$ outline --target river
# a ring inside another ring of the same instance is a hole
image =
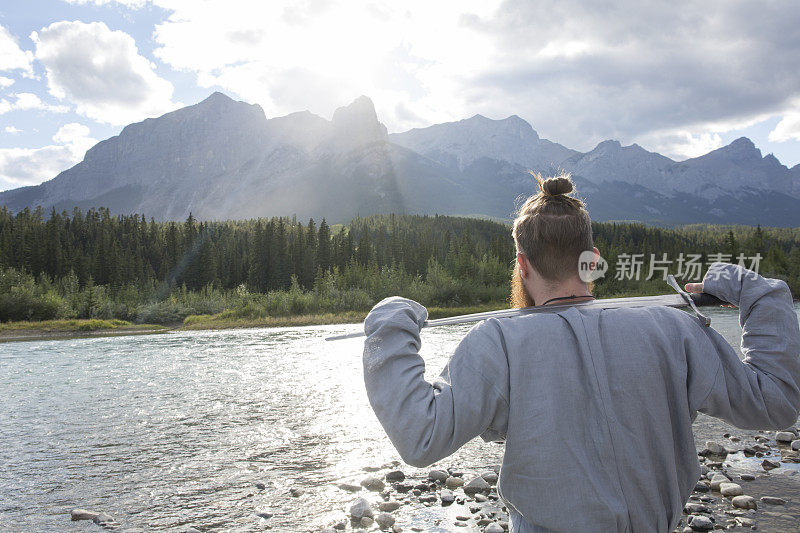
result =
[[[70,509],[81,508],[109,512],[121,525],[121,529],[185,531],[190,525],[206,531],[316,531],[341,519],[354,496],[335,487],[335,483],[358,483],[367,467],[379,467],[400,459],[369,408],[363,385],[361,365],[361,339],[325,343],[324,336],[356,330],[356,325],[180,332],[157,335],[0,343],[0,531],[84,531],[99,527],[87,522],[70,522]],[[437,375],[469,325],[432,328],[422,333],[428,379]],[[440,464],[481,471],[499,463],[503,447],[476,439]],[[452,531],[451,509],[432,507],[400,510],[397,524],[437,531]],[[712,325],[738,348],[740,333],[735,310],[711,309]],[[701,416],[696,424],[697,439],[716,438],[733,429]],[[796,490],[791,469],[786,467],[787,490]],[[797,508],[788,505],[781,511],[798,517]],[[427,472],[402,465],[407,474]],[[289,493],[293,487],[305,492],[297,498]],[[268,519],[257,516],[257,511],[274,514]]]

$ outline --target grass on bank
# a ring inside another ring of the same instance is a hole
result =
[[[191,315],[184,320],[182,329],[194,330],[201,329],[219,329],[242,328],[271,327],[284,327],[316,325],[358,323],[363,322],[366,316],[366,312],[354,311],[347,311],[331,313],[302,314],[285,316],[249,317],[237,316],[236,312],[229,309],[217,314]],[[428,307],[429,319],[435,319],[507,308],[508,304],[504,302],[496,302],[479,305],[456,307]]]
[[[117,319],[58,319],[56,320],[28,321],[0,322],[0,333],[19,331],[65,332],[91,332],[103,330],[154,330],[165,329],[165,326],[150,324],[133,324],[128,321]]]

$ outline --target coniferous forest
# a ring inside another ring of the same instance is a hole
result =
[[[201,222],[191,216],[183,222],[157,222],[142,215],[113,215],[106,209],[57,213],[26,209],[15,214],[4,208],[0,211],[0,322],[68,318],[113,318],[145,323],[176,324],[193,315],[219,315],[233,319],[368,311],[380,298],[400,294],[432,307],[502,306],[506,298],[515,253],[509,225],[480,219],[438,216],[380,215],[355,219],[346,225],[330,227],[324,219],[303,221],[287,218]],[[717,254],[746,258],[746,267],[758,256],[758,271],[765,275],[786,279],[795,295],[800,294],[800,229],[748,227],[696,226],[664,229],[629,223],[594,223],[595,244],[611,266],[607,275],[594,283],[595,296],[606,297],[627,294],[657,294],[669,291],[659,274],[665,268],[681,277],[680,257],[692,254],[703,272]],[[658,276],[649,276],[653,257],[660,268]],[[635,258],[639,256],[638,275],[634,277]]]

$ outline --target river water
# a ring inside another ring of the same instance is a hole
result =
[[[336,483],[356,483],[365,476],[364,467],[381,467],[399,458],[371,411],[363,388],[360,339],[324,343],[324,336],[357,330],[356,325],[184,332],[155,335],[0,343],[0,531],[83,531],[99,529],[92,523],[70,521],[70,509],[82,508],[111,513],[124,529],[185,531],[191,525],[203,531],[316,531],[341,519],[354,496],[335,487]],[[423,351],[429,380],[436,376],[470,325],[433,328],[423,331]],[[503,447],[476,439],[440,464],[482,471],[500,462]],[[451,531],[447,509],[431,507],[400,511],[397,522],[407,529],[415,525],[428,530]],[[738,348],[740,333],[735,310],[713,309],[713,326]],[[697,421],[698,440],[720,435],[730,428],[702,417]],[[424,475],[424,471],[402,466],[405,473]],[[299,498],[289,494],[292,487],[305,491]],[[255,513],[264,511],[275,515],[266,520]]]

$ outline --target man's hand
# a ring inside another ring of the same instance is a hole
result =
[[[700,283],[686,283],[684,288],[686,292],[691,293],[699,293],[703,292],[703,284],[702,282]]]
[[[699,283],[686,283],[684,289],[687,293],[703,293],[703,283],[701,282]],[[737,307],[732,304],[727,303],[720,306],[720,307],[735,308]]]

